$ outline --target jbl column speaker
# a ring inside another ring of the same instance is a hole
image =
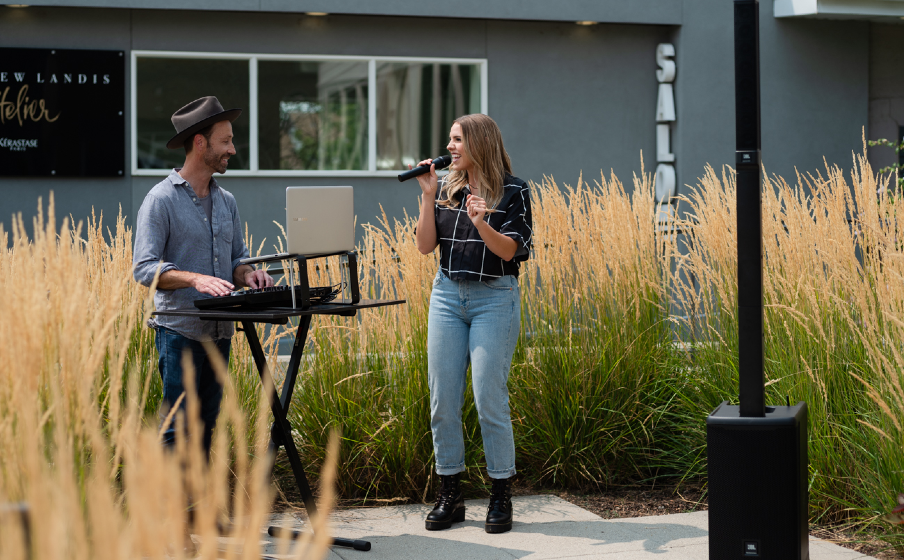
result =
[[[752,558],[774,560],[808,560],[807,419],[807,406],[802,401],[794,406],[766,406],[764,417],[742,417],[738,406],[728,405],[726,400],[707,417],[709,512],[709,560],[748,560]]]
[[[793,406],[765,407],[763,324],[763,286],[760,170],[761,154],[759,78],[759,0],[734,0],[738,271],[739,407],[723,402],[707,417],[709,560],[769,559],[774,560],[808,560],[807,409],[803,402]]]

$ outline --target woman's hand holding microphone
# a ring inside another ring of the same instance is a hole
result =
[[[434,209],[438,186],[438,178],[435,167],[431,159],[420,161],[419,166],[430,165],[430,172],[416,177],[422,192],[419,217],[416,229],[416,240],[419,251],[423,254],[429,254],[437,247],[438,241],[434,216]]]
[[[431,159],[427,159],[419,162],[417,166],[430,166],[430,172],[417,177],[418,182],[423,194],[428,197],[435,200],[435,198],[438,186],[438,176],[434,165]],[[408,168],[411,169],[412,167],[409,163]]]

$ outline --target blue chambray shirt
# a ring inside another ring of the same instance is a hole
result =
[[[188,271],[217,277],[232,283],[234,269],[240,265],[240,260],[250,255],[244,241],[238,209],[233,195],[218,185],[215,179],[211,178],[212,216],[210,224],[200,201],[187,181],[174,169],[167,178],[156,185],[145,198],[138,213],[133,254],[133,273],[135,280],[146,286],[151,286],[159,265],[161,274],[170,270]],[[207,340],[229,338],[234,334],[234,322],[205,321],[192,317],[157,316],[149,321],[150,326],[163,326],[193,340]],[[174,290],[156,290],[154,301],[156,310],[195,309],[193,301],[207,296],[190,287]]]

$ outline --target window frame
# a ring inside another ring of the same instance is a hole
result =
[[[229,169],[228,174],[235,177],[396,177],[401,170],[377,170],[377,141],[376,72],[377,64],[384,62],[438,64],[461,64],[478,65],[480,70],[480,112],[488,115],[488,60],[475,58],[402,57],[390,56],[306,55],[271,54],[263,53],[229,53],[176,51],[132,50],[131,54],[130,83],[130,153],[131,175],[136,176],[159,176],[171,169],[139,169],[137,149],[137,62],[139,58],[209,59],[247,60],[249,76],[249,106],[245,113],[250,122],[249,141],[250,154],[248,170]],[[258,124],[258,61],[327,61],[368,62],[368,170],[260,170],[259,165]]]

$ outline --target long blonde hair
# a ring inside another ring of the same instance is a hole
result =
[[[446,176],[443,186],[446,196],[437,202],[441,205],[455,207],[459,204],[454,199],[457,194],[468,185],[470,179],[479,179],[484,193],[488,211],[492,211],[502,198],[504,174],[512,174],[510,158],[504,147],[501,133],[498,126],[492,118],[483,114],[470,114],[458,118],[453,123],[458,123],[461,127],[464,153],[473,164],[475,170],[479,177],[469,178],[467,172],[462,170],[453,170]]]

